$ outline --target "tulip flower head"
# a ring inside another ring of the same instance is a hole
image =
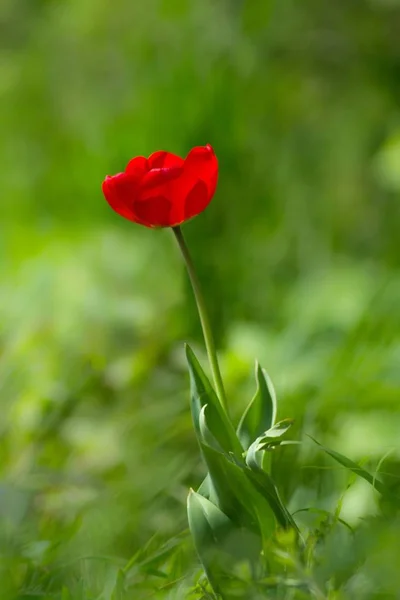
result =
[[[102,189],[105,197],[112,209],[126,219],[151,228],[160,227],[176,227],[199,214],[208,206],[215,192],[218,176],[218,162],[211,145],[193,147],[185,159],[166,151],[157,151],[147,158],[140,156],[133,158],[128,164],[124,172],[111,176],[107,176],[103,182]]]

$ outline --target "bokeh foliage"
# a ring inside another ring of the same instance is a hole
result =
[[[105,0],[2,0],[0,90],[1,237],[0,330],[1,439],[0,450],[0,573],[2,600],[26,600],[38,594],[52,600],[143,598],[154,589],[159,597],[181,598],[200,572],[186,530],[185,496],[204,476],[191,423],[183,341],[192,341],[201,356],[201,333],[183,267],[168,231],[146,231],[121,219],[108,208],[99,189],[104,176],[121,170],[132,156],[164,148],[184,155],[194,144],[212,143],[221,163],[217,196],[206,212],[184,228],[202,280],[222,358],[222,368],[233,413],[239,414],[253,394],[252,372],[255,357],[268,369],[277,390],[282,418],[295,417],[299,437],[307,433],[359,461],[395,486],[400,478],[400,368],[399,202],[400,198],[400,4],[395,0],[318,0],[158,0],[109,2]],[[292,511],[307,508],[334,511],[341,502],[341,517],[359,530],[357,555],[340,528],[328,537],[316,569],[317,582],[340,598],[389,597],[399,586],[398,518],[363,481],[357,481],[307,441],[301,451],[287,448],[274,463],[274,474]],[[320,531],[329,527],[322,513],[300,513]]]

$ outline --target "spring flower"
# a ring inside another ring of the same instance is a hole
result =
[[[133,158],[128,164],[124,172],[105,178],[102,187],[105,198],[113,210],[128,220],[150,227],[176,227],[199,214],[208,206],[215,192],[218,176],[218,162],[211,145],[193,147],[185,159],[166,151],[157,151],[147,158],[140,156]]]

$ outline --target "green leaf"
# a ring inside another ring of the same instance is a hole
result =
[[[267,441],[272,438],[274,439],[283,436],[290,428],[293,424],[293,419],[284,419],[276,424],[264,433],[261,437]]]
[[[247,452],[247,455],[263,450],[271,445],[278,445],[281,441],[277,439],[281,437],[289,430],[293,423],[293,420],[289,419],[286,419],[274,425],[272,428],[265,432],[254,441],[249,448]]]
[[[230,518],[239,525],[257,531],[258,527],[257,519],[251,505],[251,497],[243,491],[248,483],[240,466],[232,462],[228,456],[201,442],[201,447],[202,453],[208,468],[210,480],[213,492],[210,497],[211,501],[213,502]]]
[[[247,476],[247,469],[244,463],[242,465],[225,454],[219,452],[204,443],[200,445],[208,468],[212,489],[211,500],[238,525],[246,528],[258,534],[266,542],[270,539],[276,528],[275,517],[267,498],[260,494]]]
[[[330,512],[326,510],[312,507],[307,507],[296,510],[294,514],[305,513],[305,512],[309,513],[313,513],[317,515],[325,517],[325,519],[333,524],[337,522],[341,524],[347,528],[353,536],[355,533],[354,529],[345,521],[334,513]]]
[[[157,547],[156,551],[151,555],[147,557],[140,561],[140,569],[146,571],[146,572],[151,569],[154,570],[159,570],[170,557],[174,554],[181,543],[181,540],[179,536],[175,536],[177,537],[172,538],[162,545]]]
[[[340,464],[368,482],[383,496],[393,498],[394,496],[389,488],[383,484],[380,480],[375,477],[352,460],[341,454],[324,446],[321,444],[311,436],[309,436],[320,448]],[[400,500],[397,496],[396,500]]]
[[[256,462],[247,471],[247,475],[250,480],[257,491],[261,495],[266,499],[276,518],[280,526],[287,528],[292,528],[296,531],[299,532],[298,528],[292,516],[281,499],[277,488],[270,475],[263,470]]]
[[[241,419],[237,429],[237,434],[244,448],[247,449],[253,441],[265,431],[271,428],[275,423],[277,409],[276,396],[272,382],[265,370],[264,371],[256,361],[255,374],[256,372],[257,389],[253,398],[247,407]]]
[[[199,416],[199,425],[200,437],[201,441],[212,447],[220,452],[223,452],[223,450],[215,437],[211,431],[208,425],[205,413],[209,406],[206,403],[201,409]]]
[[[254,474],[242,460],[238,461],[231,455],[222,452],[214,445],[207,444],[203,438],[200,442],[203,455],[209,471],[210,483],[210,494],[209,499],[214,503],[237,524],[259,532],[265,542],[269,540],[276,527],[276,519],[280,525],[285,527],[294,526],[293,520],[281,501],[277,490],[270,477],[262,471],[257,463],[257,470],[261,472]],[[202,410],[202,429],[206,429],[208,414],[207,410]],[[247,457],[250,468],[253,462]]]
[[[208,473],[200,485],[197,490],[197,493],[208,499],[210,499],[211,490],[211,486],[212,486],[209,474]]]
[[[277,438],[281,437],[289,430],[293,423],[292,419],[286,419],[274,425],[272,428],[265,432],[251,444],[246,454],[246,463],[250,466],[252,464],[256,464],[261,468],[268,473],[270,473],[271,467],[271,456],[265,451],[271,451],[277,446],[285,443]]]
[[[203,407],[207,405],[207,423],[209,431],[224,451],[234,453],[237,458],[241,457],[243,450],[230,419],[221,405],[211,385],[193,352],[190,347],[186,344],[186,354],[189,368],[191,387],[191,406],[192,414],[195,430],[199,440],[202,440],[202,433],[200,429],[200,416]]]
[[[226,598],[232,588],[232,578],[236,564],[246,561],[254,568],[260,557],[260,549],[259,538],[247,530],[239,527],[225,514],[219,508],[199,494],[191,490],[188,496],[187,505],[189,525],[193,538],[195,547],[211,585],[216,593]]]
[[[285,506],[280,497],[277,487],[270,476],[261,465],[262,457],[265,452],[259,452],[263,449],[264,445],[263,443],[259,449],[259,440],[269,439],[263,435],[251,445],[246,455],[246,463],[249,469],[248,476],[258,491],[267,499],[270,506],[274,513],[277,520],[281,526],[286,528],[291,527],[297,531],[299,530],[293,518]],[[284,426],[276,427],[283,433],[288,430],[291,423]]]

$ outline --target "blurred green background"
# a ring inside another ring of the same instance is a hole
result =
[[[279,417],[295,417],[299,437],[307,433],[373,468],[386,456],[380,470],[395,483],[400,476],[400,311],[399,244],[400,210],[400,3],[395,0],[278,0],[3,0],[1,9],[0,102],[1,225],[0,334],[1,435],[0,454],[0,567],[2,599],[113,598],[117,570],[148,542],[156,554],[166,539],[175,549],[173,569],[164,580],[155,566],[137,566],[131,577],[139,600],[165,583],[165,598],[181,598],[186,576],[198,570],[189,539],[174,537],[186,528],[186,493],[204,474],[191,425],[183,341],[191,342],[207,366],[194,302],[174,240],[168,230],[153,231],[128,223],[110,210],[100,191],[105,175],[121,171],[131,157],[164,148],[184,156],[193,145],[212,144],[221,164],[217,193],[208,210],[183,228],[202,280],[216,336],[232,412],[238,416],[253,394],[253,364],[256,357],[274,380],[280,404]],[[332,508],[346,489],[349,477],[305,442],[304,449],[284,453],[275,466],[277,480],[292,510],[309,506]],[[351,598],[376,598],[369,590],[400,584],[395,566],[400,523],[394,517],[386,529],[380,525],[369,532],[370,561],[354,578]],[[342,516],[354,525],[376,513],[377,501],[368,484],[354,483],[343,498]]]

